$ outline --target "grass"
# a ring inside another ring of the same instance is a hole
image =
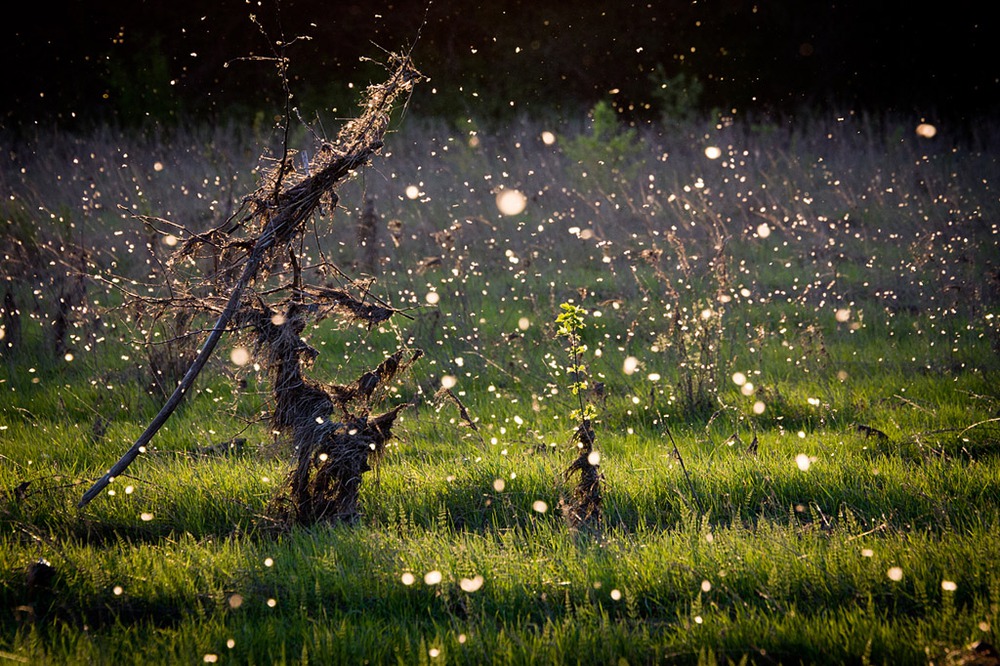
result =
[[[278,530],[266,512],[291,464],[260,416],[268,407],[263,379],[221,352],[186,403],[110,492],[78,511],[82,491],[128,447],[157,409],[140,330],[113,307],[122,297],[105,282],[89,283],[86,302],[73,302],[67,357],[54,355],[51,335],[67,283],[55,247],[87,245],[90,274],[146,281],[145,233],[111,205],[213,225],[246,186],[257,140],[225,127],[164,136],[41,137],[9,154],[0,175],[14,196],[4,203],[6,260],[24,268],[2,274],[20,304],[22,341],[0,364],[0,658],[16,662],[455,663],[958,663],[975,640],[995,644],[1000,610],[1000,491],[998,314],[995,127],[955,143],[890,140],[877,121],[852,116],[836,121],[817,116],[792,128],[725,122],[666,137],[644,127],[620,179],[594,193],[562,151],[539,140],[543,128],[568,141],[576,130],[519,122],[503,133],[479,129],[474,136],[414,119],[389,139],[389,154],[342,192],[344,205],[361,207],[361,194],[373,196],[382,221],[384,266],[374,289],[409,314],[372,331],[322,322],[308,337],[321,354],[311,374],[326,381],[350,381],[400,344],[419,345],[427,354],[388,399],[415,401],[402,415],[387,456],[363,484],[359,524]],[[594,534],[569,530],[557,507],[569,489],[561,475],[574,456],[564,344],[555,335],[560,302],[586,307],[586,366],[605,391],[593,397],[604,490],[604,530]],[[340,211],[303,252],[349,267],[354,260],[351,209]],[[681,389],[686,377],[713,378],[710,410],[694,409]],[[496,213],[495,194],[505,187],[525,192],[529,208],[513,217]],[[446,375],[477,425],[468,428],[455,405],[431,399]],[[726,275],[715,271],[712,229],[724,230]],[[708,339],[696,325],[706,308],[720,323]],[[702,143],[722,148],[719,160],[705,158]],[[686,480],[669,438],[675,440],[692,482]],[[678,349],[682,339],[703,350],[697,357]],[[238,452],[210,446],[245,438]],[[657,264],[641,258],[643,250],[662,250]],[[386,223],[400,220],[398,249]]]

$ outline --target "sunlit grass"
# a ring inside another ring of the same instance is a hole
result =
[[[53,353],[59,299],[68,294],[59,243],[90,245],[88,272],[143,283],[153,269],[143,230],[111,204],[204,227],[219,223],[250,181],[257,140],[225,128],[171,137],[183,154],[146,137],[91,136],[38,144],[30,169],[4,168],[7,253],[24,274],[2,273],[20,306],[21,344],[0,365],[0,601],[0,658],[59,663],[215,662],[596,663],[830,662],[925,663],[980,639],[995,643],[1000,603],[1000,492],[998,311],[996,170],[988,131],[952,151],[920,137],[889,143],[870,119],[854,117],[831,124],[818,117],[795,127],[706,126],[717,153],[644,127],[623,171],[635,178],[590,189],[560,147],[571,129],[517,122],[506,134],[479,131],[476,142],[444,125],[407,121],[375,168],[342,191],[342,209],[308,240],[348,270],[356,259],[353,220],[363,193],[376,198],[384,262],[372,290],[407,313],[373,330],[324,321],[304,334],[320,354],[309,373],[323,382],[349,383],[400,346],[420,346],[427,354],[385,397],[389,405],[407,401],[385,457],[363,483],[359,524],[279,530],[267,516],[291,459],[267,424],[267,382],[248,360],[221,349],[188,399],[132,467],[83,511],[75,507],[85,488],[128,447],[159,407],[139,326],[112,309],[122,298],[106,281],[89,283],[86,303],[74,301],[63,355]],[[600,535],[569,531],[558,507],[568,488],[562,474],[574,454],[564,351],[551,322],[567,300],[587,309],[586,346],[603,480],[605,525]],[[679,353],[673,325],[692,327],[705,311],[721,319],[708,357]],[[691,375],[713,379],[710,410],[686,405],[682,387]],[[726,276],[712,271],[714,228],[724,229]],[[476,426],[466,423],[455,404],[432,398],[445,377]],[[41,557],[52,568],[42,583],[27,572]]]

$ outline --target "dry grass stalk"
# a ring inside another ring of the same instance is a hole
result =
[[[358,269],[372,275],[376,275],[380,264],[378,229],[379,223],[379,217],[375,209],[374,198],[366,197],[362,210],[359,216],[356,230],[358,250],[358,255],[356,261]]]
[[[460,417],[463,424],[472,429],[477,435],[482,443],[485,445],[485,440],[465,404],[448,388],[442,387],[434,394],[434,400],[439,401],[446,400],[452,403],[458,408]]]
[[[21,340],[21,322],[20,311],[16,303],[12,292],[8,288],[4,296],[2,310],[1,323],[4,333],[3,339],[4,343],[0,350],[7,349],[13,350],[20,346]]]

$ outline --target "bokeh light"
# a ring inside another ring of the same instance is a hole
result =
[[[249,350],[243,347],[236,347],[231,351],[230,358],[233,364],[241,367],[246,365],[250,361],[251,357]]]
[[[515,216],[521,214],[526,209],[527,203],[527,197],[517,189],[503,189],[496,195],[496,206],[503,215],[508,216]]]

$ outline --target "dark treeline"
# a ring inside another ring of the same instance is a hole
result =
[[[27,17],[5,24],[3,46],[8,72],[1,119],[6,126],[36,121],[76,122],[75,118],[129,121],[193,114],[209,117],[234,111],[281,112],[284,97],[274,64],[251,57],[274,57],[280,40],[290,61],[290,82],[302,108],[348,113],[362,86],[382,75],[362,57],[379,58],[383,49],[401,51],[415,43],[414,60],[431,81],[418,89],[411,107],[420,114],[495,117],[515,112],[558,113],[585,108],[602,98],[613,98],[621,108],[656,116],[669,101],[655,92],[665,81],[675,92],[693,88],[699,94],[682,98],[685,106],[767,112],[835,104],[847,109],[955,116],[966,121],[994,111],[999,85],[995,56],[988,50],[990,30],[983,11],[971,3],[950,3],[935,10],[904,2],[768,0],[575,2],[536,0],[483,1],[436,0],[432,2],[296,0],[218,0],[211,2],[136,0],[95,3],[72,0],[63,3],[22,5]]]

